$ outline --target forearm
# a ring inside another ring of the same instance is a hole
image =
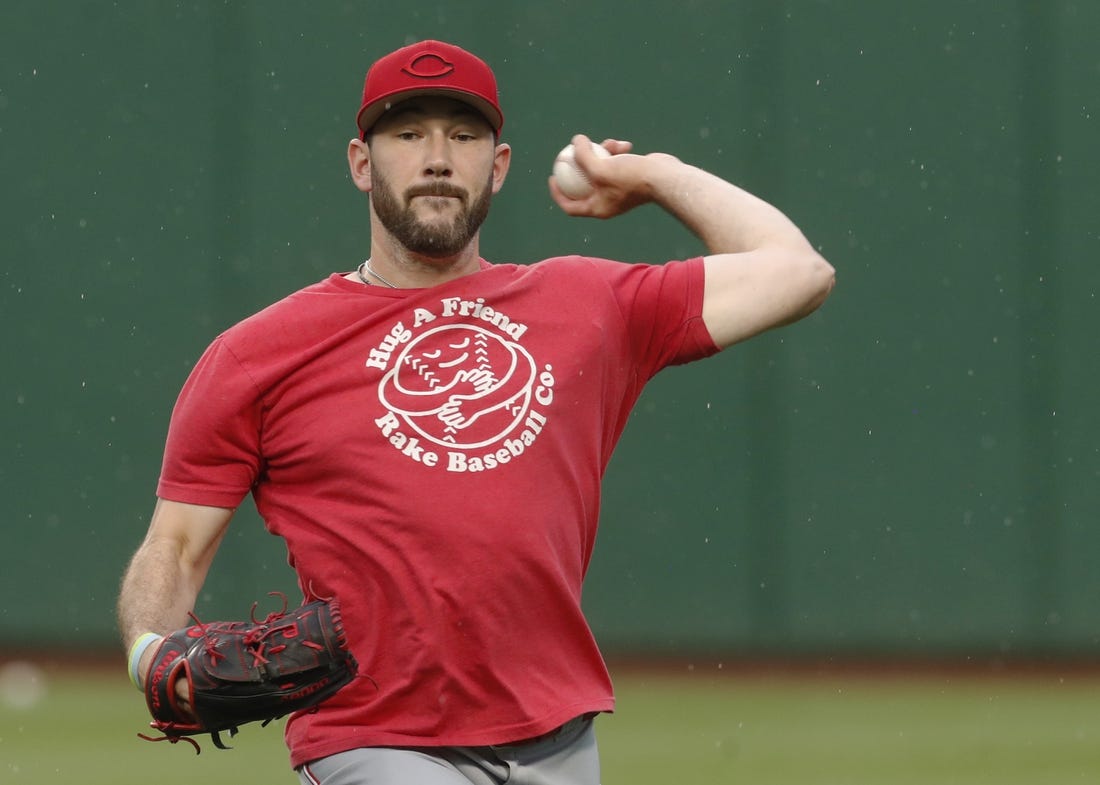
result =
[[[143,686],[159,639],[146,635],[150,633],[162,637],[184,626],[194,606],[201,583],[183,562],[179,545],[167,539],[148,537],[135,554],[123,578],[117,605],[118,622],[124,649],[128,654],[130,676],[139,689]]]
[[[171,541],[149,538],[136,552],[123,578],[117,606],[119,628],[124,645],[127,649],[141,633],[152,632],[162,635],[185,625],[202,583],[196,585],[195,576],[181,563],[179,547]]]
[[[155,508],[149,530],[143,542],[134,555],[123,577],[117,605],[118,623],[124,644],[129,648],[135,638],[146,632],[162,634],[178,629],[186,624],[214,556],[223,538],[233,511],[229,509],[196,506],[160,500]]]
[[[740,253],[767,248],[779,248],[797,251],[812,250],[807,240],[795,224],[777,208],[748,192],[712,174],[664,154],[645,156],[647,168],[646,181],[652,200],[680,221],[702,241],[711,254]]]

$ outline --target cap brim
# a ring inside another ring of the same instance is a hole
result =
[[[427,88],[423,89],[403,90],[380,97],[362,109],[357,116],[357,126],[363,134],[369,131],[382,115],[400,103],[419,96],[443,96],[458,100],[471,106],[484,116],[494,130],[499,132],[503,124],[503,116],[490,102],[468,92],[443,88]]]

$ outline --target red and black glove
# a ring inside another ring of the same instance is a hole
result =
[[[198,749],[198,744],[187,736],[210,733],[216,747],[225,748],[219,733],[226,731],[235,736],[238,726],[254,721],[269,722],[295,711],[311,708],[330,697],[357,675],[357,664],[348,649],[338,605],[335,600],[313,600],[292,611],[275,612],[262,621],[198,623],[164,637],[156,651],[146,679],[144,692],[153,721],[150,725],[165,735],[151,740],[188,741]],[[190,709],[181,705],[177,693],[177,681],[187,677]]]

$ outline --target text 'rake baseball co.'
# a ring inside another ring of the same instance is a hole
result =
[[[441,299],[438,309],[415,308],[408,322],[397,320],[381,342],[371,350],[365,366],[383,372],[377,391],[386,413],[374,421],[382,436],[406,458],[428,467],[442,466],[450,472],[477,472],[495,469],[516,459],[533,445],[549,420],[545,411],[552,403],[555,380],[550,364],[541,368],[520,342],[528,327],[486,304],[483,298],[468,300],[455,297]]]

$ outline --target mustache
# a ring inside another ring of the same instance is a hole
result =
[[[404,193],[408,201],[417,196],[435,196],[459,198],[465,201],[468,195],[465,189],[447,182],[435,182],[411,187]]]

